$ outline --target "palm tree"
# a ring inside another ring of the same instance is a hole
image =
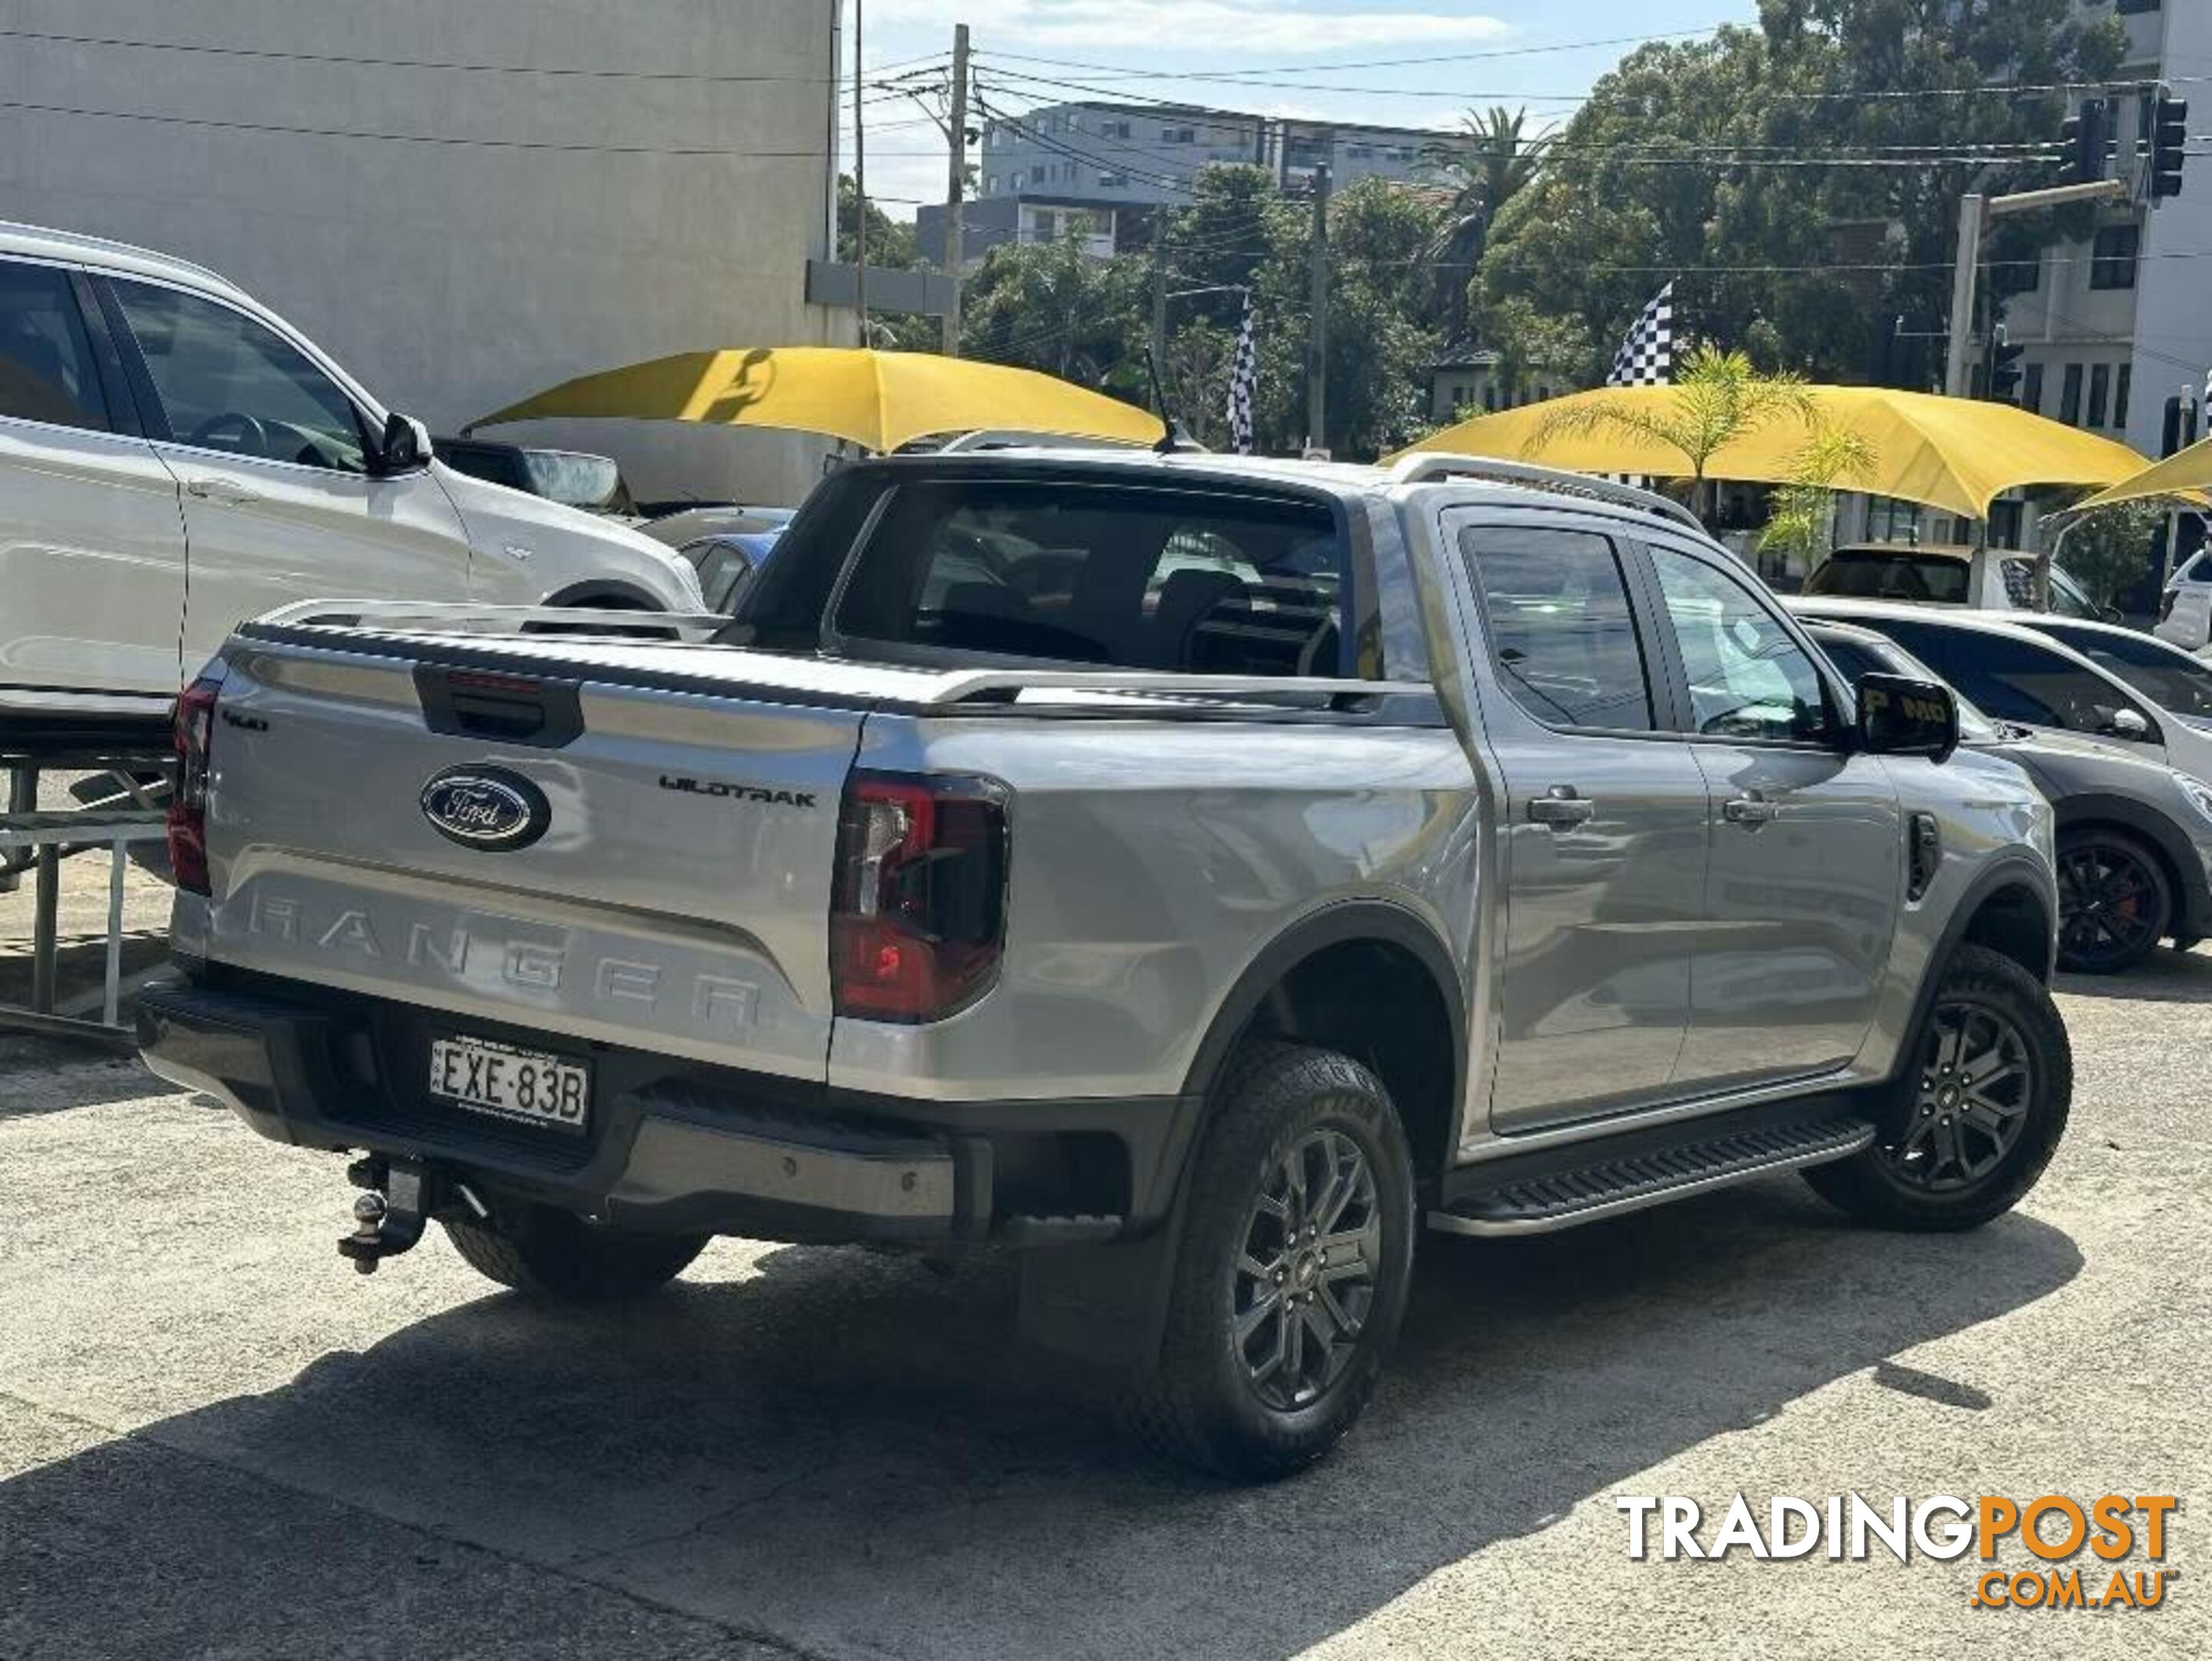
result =
[[[1701,346],[1692,350],[1680,365],[1672,398],[1662,400],[1591,398],[1567,401],[1545,416],[1533,435],[1532,448],[1540,451],[1554,438],[1607,433],[1646,441],[1680,453],[1687,464],[1681,472],[1692,480],[1693,504],[1702,498],[1706,467],[1717,452],[1779,417],[1793,417],[1811,428],[1817,412],[1817,403],[1800,376],[1790,372],[1763,373],[1741,351]]]
[[[1835,492],[1870,476],[1877,458],[1876,446],[1863,434],[1824,419],[1815,422],[1808,436],[1790,462],[1790,481],[1773,492],[1769,520],[1759,537],[1756,551],[1763,557],[1771,556],[1781,569],[1765,573],[1771,577],[1785,572],[1793,558],[1809,569],[1827,549]]]
[[[1433,143],[1423,149],[1423,161],[1453,182],[1455,196],[1428,249],[1449,341],[1464,334],[1467,319],[1467,288],[1481,257],[1492,224],[1506,203],[1536,178],[1548,140],[1526,134],[1527,112],[1495,106],[1484,113],[1468,113],[1455,139]]]

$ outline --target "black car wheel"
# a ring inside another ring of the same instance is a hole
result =
[[[1406,1305],[1413,1260],[1414,1206],[1412,1162],[1400,1120],[1383,1085],[1359,1062],[1333,1052],[1267,1042],[1249,1046],[1222,1082],[1192,1168],[1160,1358],[1139,1384],[1131,1402],[1133,1427],[1163,1452],[1206,1469],[1250,1481],[1286,1476],[1321,1458],[1352,1426],[1370,1397]]]
[[[2093,830],[2063,836],[2058,850],[2057,871],[2061,910],[2058,962],[2063,970],[2081,974],[2110,974],[2134,966],[2172,932],[2172,889],[2160,861],[2144,843],[2118,831]]]
[[[2072,1087],[2070,1045],[2062,1020],[2045,987],[2016,962],[1983,947],[1960,946],[1942,976],[1905,1069],[1878,1110],[1880,1129],[1872,1146],[1847,1159],[1807,1170],[1804,1180],[1823,1197],[1855,1215],[1893,1227],[1934,1231],[1972,1228],[2008,1211],[2033,1188],[2058,1145],[2069,1116]]]

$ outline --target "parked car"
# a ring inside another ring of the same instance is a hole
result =
[[[793,520],[796,510],[739,504],[717,504],[690,508],[647,520],[641,528],[645,534],[672,547],[680,548],[707,537],[722,535],[753,535],[779,531]]]
[[[0,729],[149,717],[162,723],[179,687],[240,619],[315,596],[693,609],[700,599],[691,568],[659,544],[605,520],[471,478],[437,461],[422,423],[386,410],[300,333],[216,273],[173,257],[61,232],[0,224]]]
[[[780,531],[767,532],[714,535],[687,544],[679,551],[698,572],[707,611],[727,614],[764,564],[780,537]]]
[[[2131,686],[2151,703],[2199,727],[2212,728],[2212,666],[2168,642],[2127,628],[2094,622],[2039,616],[2018,618],[2022,624],[2060,642]]]
[[[585,511],[635,523],[641,517],[617,463],[611,457],[588,453],[514,445],[474,438],[435,437],[432,441],[434,457],[456,472]]]
[[[1965,606],[1970,604],[1972,550],[1965,546],[1869,544],[1838,548],[1808,575],[1801,590],[1805,596],[1851,598]],[[2118,615],[2097,606],[2063,568],[2053,564],[2051,573],[2050,610],[2060,616],[2111,619]],[[2033,611],[2035,555],[2006,551],[2001,554],[1999,569],[2013,610]]]
[[[1960,698],[1961,741],[2018,764],[2034,779],[2055,806],[2060,908],[2058,964],[2072,973],[2107,974],[2133,967],[2166,939],[2185,951],[2212,932],[2212,787],[2182,772],[2132,754],[2124,745],[1994,721]],[[1808,631],[1850,681],[1874,673],[1939,679],[1929,667],[1880,632],[1839,624],[1814,622]]]
[[[1365,1405],[1406,1307],[1418,1228],[1498,1237],[1565,1228],[1792,1168],[1852,1215],[1911,1230],[1970,1228],[2014,1206],[2058,1143],[2072,1088],[2065,1029],[2046,990],[2057,914],[2051,807],[2018,766],[1958,744],[1957,706],[1941,684],[1879,675],[1850,687],[1770,596],[1674,503],[1579,476],[1427,454],[1391,471],[1216,456],[1043,453],[856,461],[826,479],[712,646],[404,634],[314,608],[244,626],[179,708],[177,983],[143,996],[140,1030],[151,1065],[294,1146],[365,1151],[349,1257],[372,1267],[440,1221],[462,1256],[495,1281],[558,1300],[639,1293],[678,1275],[708,1238],[998,1241],[1023,1250],[1022,1316],[1035,1336],[1127,1376],[1138,1425],[1175,1454],[1244,1477],[1276,1477],[1322,1457]],[[1188,547],[1231,548],[1253,575],[1161,565]]]
[[[1789,603],[1800,617],[1858,624],[1894,639],[1985,714],[1998,721],[2109,739],[2129,745],[2131,751],[2212,783],[2212,733],[2187,712],[2167,709],[2142,690],[2156,679],[2133,681],[2075,649],[2071,631],[2094,628],[2121,640],[2155,645],[2150,637],[2106,625],[2068,622],[2066,640],[2057,637],[2058,621],[2015,613],[1802,597]]]
[[[2159,617],[2152,632],[2158,637],[2195,654],[2212,647],[2212,549],[2201,549],[2189,557],[2168,576],[2161,592]]]

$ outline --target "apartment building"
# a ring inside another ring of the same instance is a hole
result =
[[[1267,167],[1286,191],[1307,189],[1319,167],[1328,167],[1335,189],[1371,175],[1415,183],[1439,181],[1430,155],[1450,137],[1433,131],[1279,119],[1186,105],[1073,102],[988,119],[982,129],[977,194],[963,211],[964,256],[970,264],[1000,243],[1050,241],[1072,234],[1102,259],[1142,242],[1156,210],[1187,201],[1194,177],[1209,165],[1243,164]],[[947,209],[941,204],[921,207],[916,218],[920,246],[926,257],[941,260]]]

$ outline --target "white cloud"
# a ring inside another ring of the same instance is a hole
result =
[[[866,0],[867,26],[972,23],[981,48],[988,33],[1009,49],[1079,47],[1146,52],[1230,51],[1253,56],[1294,55],[1360,49],[1491,41],[1511,32],[1499,18],[1455,10],[1354,11],[1267,0]]]

